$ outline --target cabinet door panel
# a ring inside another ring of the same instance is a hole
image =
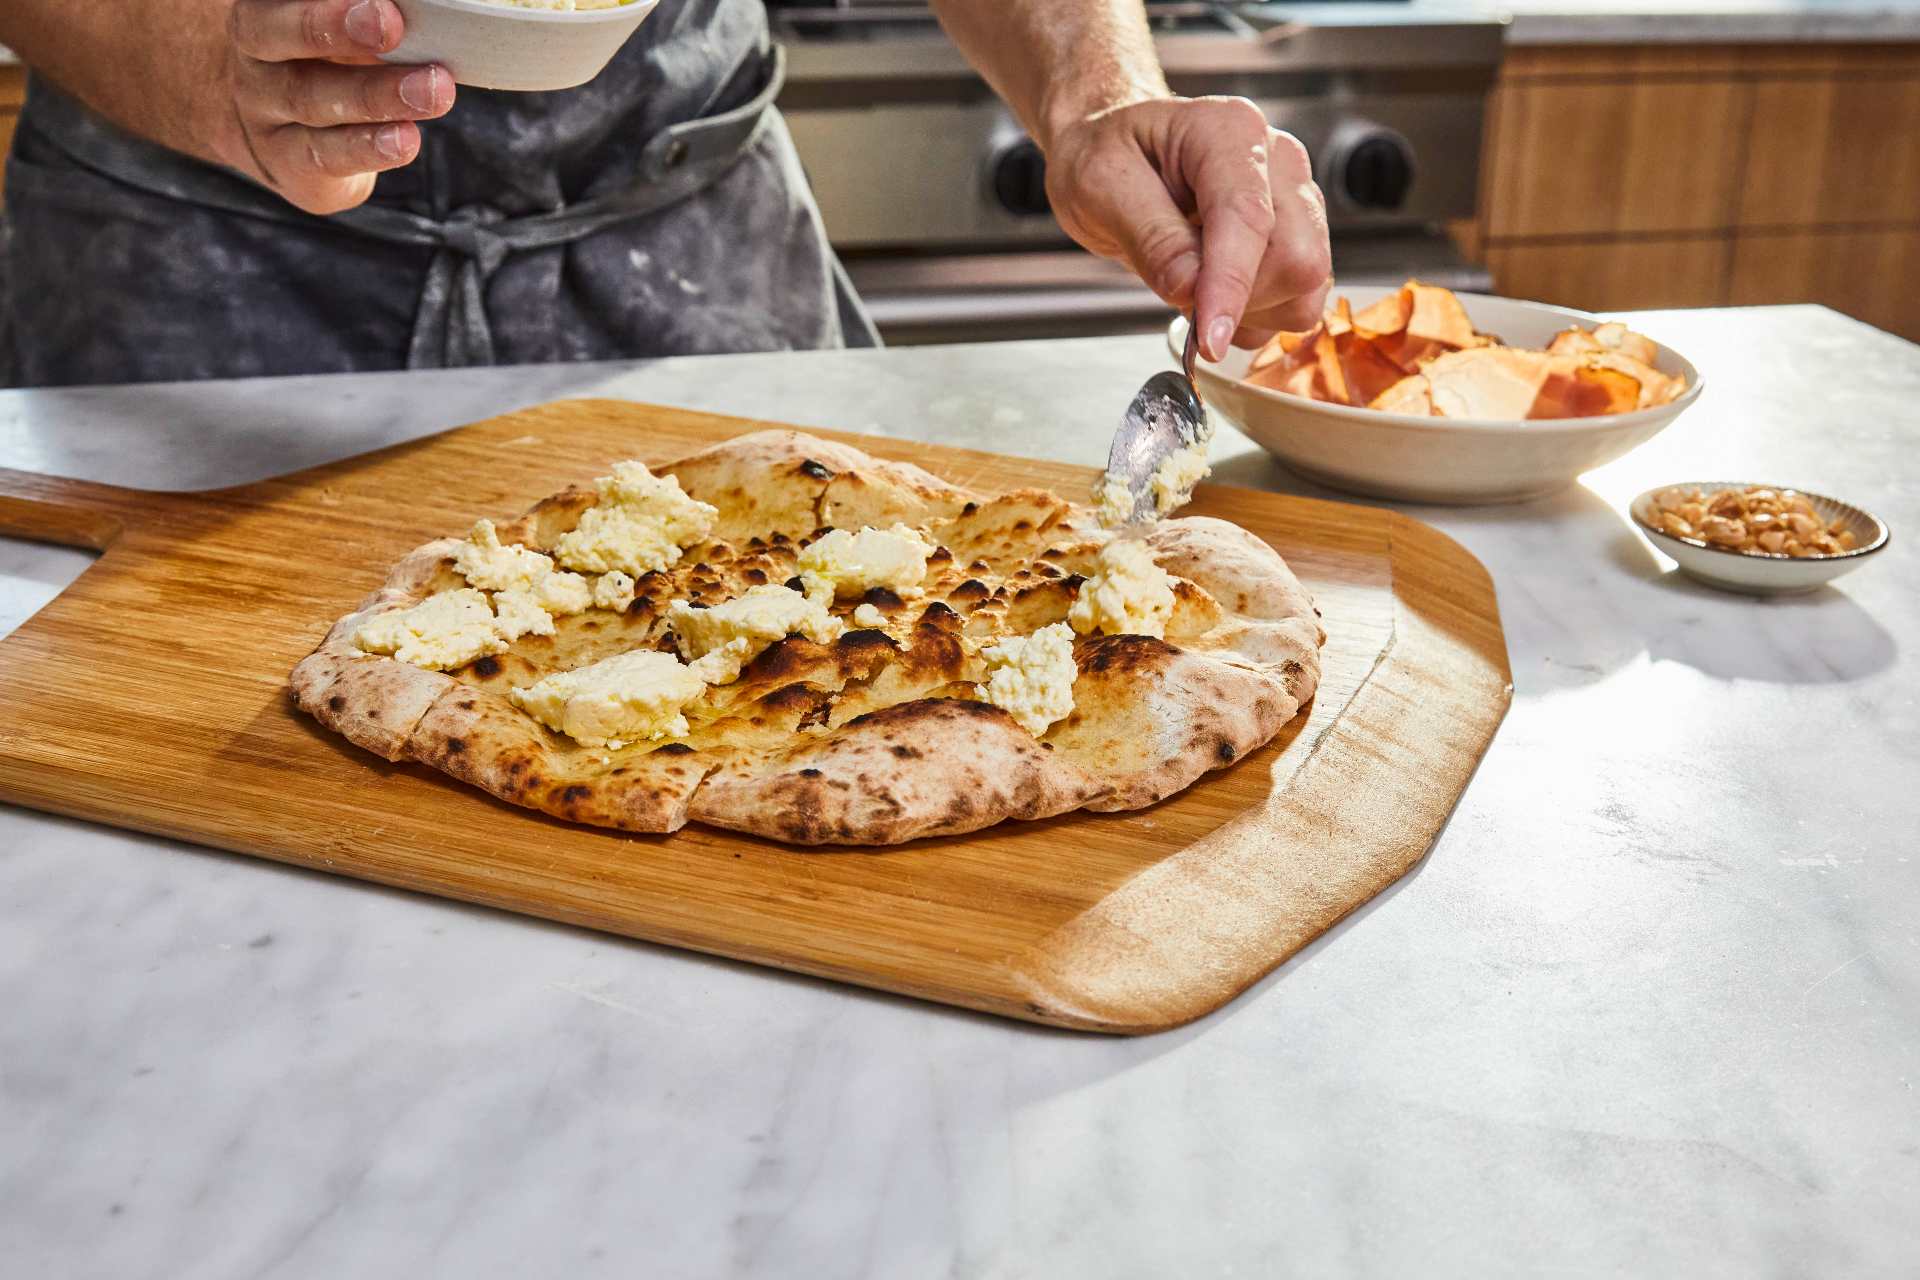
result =
[[[1597,311],[1719,305],[1726,303],[1726,244],[1714,237],[1579,243],[1496,245],[1488,250],[1487,259],[1498,292],[1507,295]]]
[[[1496,109],[1487,230],[1492,237],[1695,231],[1724,227],[1731,221],[1749,88],[1739,82],[1520,82],[1502,85]]]
[[[1920,228],[1905,230],[1857,232],[1742,233],[1735,241],[1729,299],[1735,305],[1816,302],[1920,342]]]
[[[1863,75],[1851,78],[1767,81],[1756,83],[1748,154],[1739,210],[1739,225],[1776,227],[1920,221],[1920,76]]]

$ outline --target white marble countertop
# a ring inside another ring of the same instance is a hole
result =
[[[1504,509],[1416,509],[1487,562],[1501,594],[1517,693],[1511,713],[1441,840],[1415,872],[1223,1011],[1179,1032],[1117,1041],[1014,1024],[0,807],[0,1228],[12,1274],[71,1277],[601,1276],[710,1277],[1912,1274],[1919,1256],[1920,794],[1920,585],[1910,540],[1920,528],[1920,349],[1815,308],[1644,314],[1634,322],[1693,356],[1711,383],[1703,401],[1664,435],[1556,498]],[[58,393],[0,392],[0,465],[174,486],[244,480],[554,395],[592,391],[1095,463],[1129,389],[1165,360],[1154,338]],[[1731,474],[1798,483],[1870,505],[1895,527],[1894,546],[1835,589],[1770,603],[1716,594],[1675,578],[1624,523],[1624,500],[1652,483]],[[0,628],[11,628],[86,566],[87,556],[0,540]],[[1315,493],[1226,430],[1215,457],[1226,482]]]

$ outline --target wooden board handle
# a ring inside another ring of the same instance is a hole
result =
[[[45,476],[0,468],[0,535],[102,552],[117,539],[128,523],[179,503],[173,495],[148,493],[84,481]]]

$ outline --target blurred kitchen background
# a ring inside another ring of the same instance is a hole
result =
[[[1151,0],[1162,60],[1176,92],[1246,95],[1309,147],[1329,204],[1340,281],[1395,284],[1407,277],[1597,310],[1815,301],[1920,340],[1920,0],[1523,0],[1511,10],[1454,0],[1220,4]],[[776,36],[790,51],[790,79],[781,101],[833,237],[890,343],[1109,333],[1159,328],[1166,310],[1124,271],[1077,250],[1048,214],[1040,154],[914,0],[767,0]],[[0,64],[0,142],[9,136],[25,86],[22,69]]]

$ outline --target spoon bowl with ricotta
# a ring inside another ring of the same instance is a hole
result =
[[[406,31],[401,43],[384,58],[389,62],[407,64],[437,63],[447,68],[457,84],[481,88],[528,91],[566,89],[588,82],[598,74],[657,5],[658,0],[393,0],[405,19]]]

